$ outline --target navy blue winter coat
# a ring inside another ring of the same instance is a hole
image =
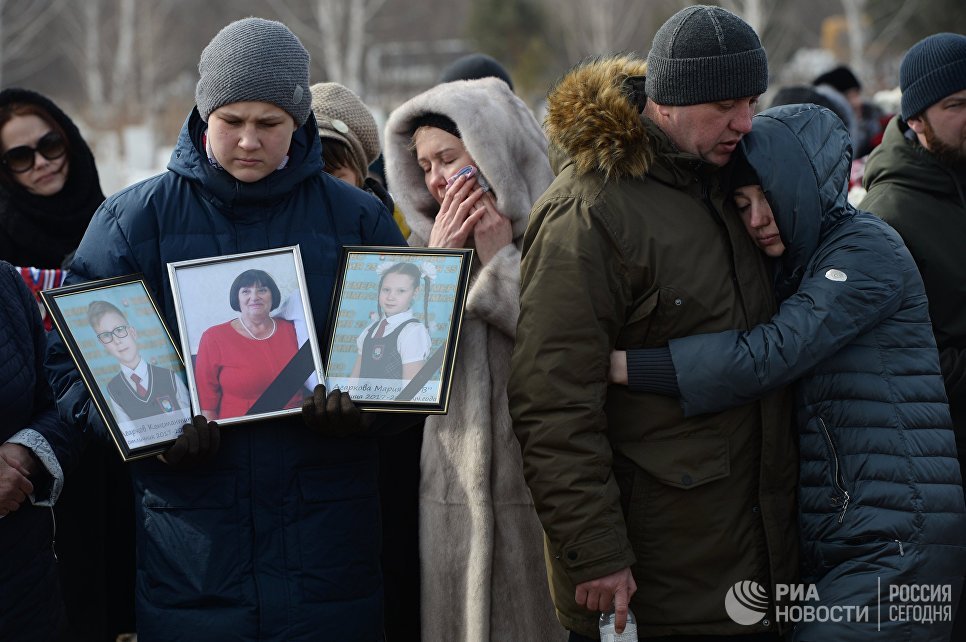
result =
[[[796,627],[795,640],[864,640],[876,635],[877,596],[881,594],[885,606],[890,584],[951,584],[955,606],[966,563],[966,513],[953,433],[924,288],[916,266],[898,234],[877,217],[853,209],[845,199],[850,157],[849,137],[840,122],[829,110],[800,105],[769,109],[755,117],[752,132],[741,142],[741,151],[758,174],[787,250],[777,263],[777,292],[783,301],[774,319],[749,331],[696,336],[669,342],[685,413],[691,416],[745,403],[767,391],[797,381],[797,421],[800,439],[800,523],[804,582],[816,582],[821,605],[870,605],[872,622],[854,626],[842,621]],[[950,623],[891,622],[889,610],[882,610],[882,639],[948,640]]]
[[[298,415],[223,428],[220,451],[212,463],[190,471],[174,470],[154,459],[131,463],[138,523],[136,605],[139,640],[159,640],[223,641],[376,640],[382,637],[382,595],[379,556],[380,540],[376,441],[368,438],[326,439],[305,428]],[[99,208],[73,260],[71,282],[141,272],[154,292],[168,328],[177,336],[176,316],[166,263],[300,244],[317,336],[323,338],[342,245],[405,245],[404,239],[381,203],[373,197],[322,172],[320,141],[313,116],[293,137],[287,167],[253,183],[243,183],[208,162],[200,142],[205,125],[195,109],[186,121],[166,172],[116,193]],[[95,431],[99,425],[88,397],[62,345],[52,345],[48,361],[61,415]]]
[[[18,435],[15,441],[32,449],[47,469],[59,469],[56,478],[46,474],[33,479],[35,499],[39,502],[56,498],[65,474],[80,457],[82,436],[59,419],[43,370],[46,335],[36,302],[17,271],[4,261],[0,261],[0,418],[0,444]],[[51,507],[34,505],[29,500],[0,520],[0,640],[43,641],[55,640],[66,623],[63,604],[60,595],[56,562],[53,549],[54,520]]]

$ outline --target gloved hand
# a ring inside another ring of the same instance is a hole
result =
[[[209,421],[202,415],[195,415],[191,422],[184,425],[182,434],[175,441],[158,459],[173,467],[180,468],[187,468],[195,466],[213,458],[220,446],[220,429],[217,423]]]
[[[370,416],[363,413],[356,406],[347,392],[342,392],[336,389],[326,396],[326,389],[324,385],[320,384],[315,387],[312,396],[304,400],[302,406],[302,414],[303,420],[307,426],[326,436],[333,437],[359,436],[367,434],[371,420]]]

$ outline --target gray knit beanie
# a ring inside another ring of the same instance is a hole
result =
[[[207,121],[211,112],[226,104],[245,101],[255,101],[271,103],[288,112],[301,127],[310,114],[311,97],[309,90],[309,54],[297,37],[283,23],[259,18],[249,17],[231,23],[223,28],[203,50],[199,63],[200,78],[196,87],[196,104],[203,120]]]
[[[949,95],[966,89],[966,35],[951,33],[938,33],[925,38],[911,47],[902,59],[899,72],[899,82],[901,93],[901,119],[907,120],[917,115]]]
[[[356,166],[357,173],[364,178],[368,170],[368,166],[380,155],[380,144],[378,136],[378,127],[372,114],[357,95],[349,89],[338,83],[328,82],[315,84],[311,88],[311,108],[315,115],[321,138],[339,141],[345,144],[349,149]]]
[[[666,21],[656,32],[648,57],[645,88],[648,98],[662,105],[690,105],[760,95],[768,88],[768,70],[766,54],[757,35],[750,25],[734,14],[717,6],[694,5],[681,10]]]

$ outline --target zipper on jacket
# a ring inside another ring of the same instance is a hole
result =
[[[900,557],[904,557],[904,551],[902,543],[899,539],[893,540],[898,544]]]
[[[55,561],[59,561],[57,556],[56,549],[56,518],[53,506],[51,506],[50,509],[52,520],[52,538],[51,545],[52,551]]]
[[[841,511],[838,518],[838,523],[842,523],[850,502],[850,494],[845,488],[841,476],[840,464],[837,450],[823,419],[818,418],[819,424],[830,450],[833,467],[832,483],[835,489],[841,496],[838,500],[832,503],[841,504]]]

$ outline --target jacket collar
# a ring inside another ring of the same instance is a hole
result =
[[[904,186],[913,191],[931,193],[946,197],[958,198],[965,208],[966,202],[962,196],[962,191],[966,186],[966,181],[957,181],[953,172],[922,146],[914,136],[906,136],[909,128],[897,115],[887,126],[881,143],[870,155],[865,170],[864,184],[868,190],[875,184],[888,182]]]
[[[229,217],[243,218],[268,204],[284,199],[300,182],[311,176],[319,174],[322,169],[321,146],[314,117],[311,113],[305,124],[294,133],[289,151],[289,161],[284,169],[278,170],[255,183],[245,183],[234,178],[230,173],[209,163],[202,142],[203,134],[207,126],[195,107],[184,124],[168,165],[168,169],[201,186],[224,210]]]

